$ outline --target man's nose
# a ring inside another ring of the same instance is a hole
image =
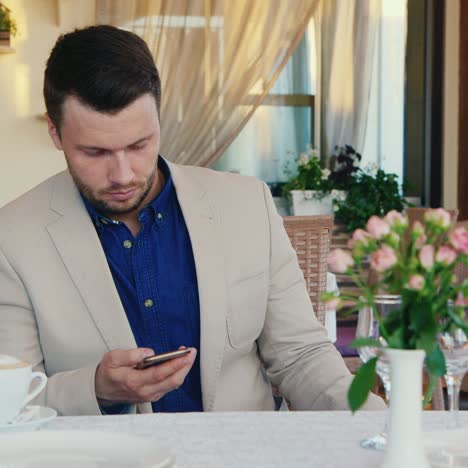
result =
[[[134,178],[134,173],[130,164],[129,157],[124,150],[113,153],[112,164],[111,170],[109,175],[110,181],[114,184],[121,186],[128,186]]]

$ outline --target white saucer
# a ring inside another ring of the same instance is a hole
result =
[[[0,432],[15,432],[37,430],[37,429],[53,419],[57,416],[57,412],[53,409],[48,407],[36,406],[29,405],[25,407],[18,417],[16,422],[5,424],[0,424]],[[27,416],[28,411],[32,414],[28,419],[23,419],[22,416]]]
[[[147,438],[121,433],[115,433],[81,430],[47,430],[18,434],[5,434],[0,436],[0,442],[1,466],[11,466],[17,468],[161,468],[175,467],[175,457],[170,451],[158,445],[154,438]]]
[[[449,430],[429,432],[425,433],[424,441],[431,465],[434,468],[468,468],[468,429],[456,429],[454,430]]]

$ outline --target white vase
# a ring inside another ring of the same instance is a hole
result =
[[[425,354],[423,350],[410,350],[386,349],[385,353],[389,360],[390,365],[392,388],[389,419],[389,429],[387,447],[382,468],[431,468],[424,448],[422,422],[422,373]]]
[[[293,190],[290,192],[291,198],[291,213],[296,216],[318,215],[333,214],[333,200],[331,195],[327,195],[321,199],[319,196],[319,192],[314,190]]]

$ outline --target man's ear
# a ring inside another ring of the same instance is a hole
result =
[[[50,136],[55,146],[58,150],[63,150],[59,132],[47,113],[45,115],[47,120],[48,130]]]

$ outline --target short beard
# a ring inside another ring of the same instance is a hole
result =
[[[157,168],[157,162],[152,172],[146,180],[146,185],[144,190],[135,202],[131,206],[121,209],[112,207],[105,201],[95,198],[92,190],[81,181],[69,166],[70,173],[78,189],[87,200],[98,212],[109,216],[116,215],[123,215],[134,211],[141,207],[142,204],[153,186],[155,175]],[[118,187],[114,188],[118,190]]]

